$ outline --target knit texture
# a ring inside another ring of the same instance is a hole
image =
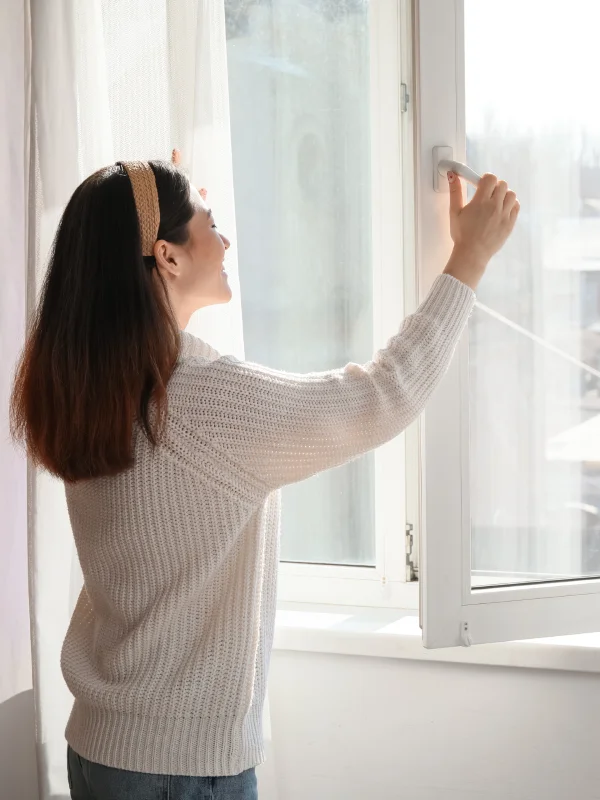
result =
[[[184,332],[181,355],[168,386],[169,409],[164,441],[154,452],[139,428],[134,433],[135,465],[119,475],[66,485],[67,502],[84,581],[62,649],[62,672],[75,700],[65,735],[75,752],[92,761],[114,767],[152,773],[204,776],[234,775],[263,762],[261,719],[275,619],[280,487],[348,461],[396,436],[419,415],[447,367],[475,302],[473,293],[456,279],[442,275],[419,310],[405,320],[399,333],[367,364],[302,375],[273,370],[228,356],[222,358],[206,344]]]

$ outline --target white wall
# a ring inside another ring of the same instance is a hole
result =
[[[35,727],[33,689],[14,695],[0,704],[0,800],[38,800],[38,786],[35,741]]]
[[[597,800],[600,796],[600,677],[592,674],[513,669],[277,651],[273,655],[270,690],[278,800],[500,800]],[[29,692],[7,702],[0,720],[0,800],[37,800],[33,738],[33,709]]]
[[[403,660],[278,651],[273,654],[270,695],[279,800],[395,800],[591,800],[600,797],[600,675],[421,662]]]

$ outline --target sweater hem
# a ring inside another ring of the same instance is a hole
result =
[[[237,775],[264,762],[265,758],[262,737],[262,717],[253,710],[245,717],[197,717],[173,718],[122,712],[95,707],[76,699],[65,732],[66,741],[78,755],[92,762],[114,768],[146,773],[202,777],[221,777]]]

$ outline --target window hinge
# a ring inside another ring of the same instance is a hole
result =
[[[461,643],[463,647],[468,647],[472,646],[472,639],[470,631],[468,622],[464,621],[465,622],[461,622],[460,631],[461,629]]]
[[[415,560],[414,553],[414,539],[413,532],[414,528],[411,523],[407,523],[405,529],[405,554],[406,574],[405,578],[406,582],[413,582],[418,581],[418,566]]]
[[[402,113],[406,113],[408,109],[408,105],[410,101],[410,96],[408,90],[407,84],[401,82],[401,109]]]

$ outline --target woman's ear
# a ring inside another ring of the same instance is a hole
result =
[[[173,244],[161,239],[154,243],[153,252],[157,266],[162,270],[167,272],[174,276],[178,276],[181,271],[180,266],[178,262],[177,253]]]

